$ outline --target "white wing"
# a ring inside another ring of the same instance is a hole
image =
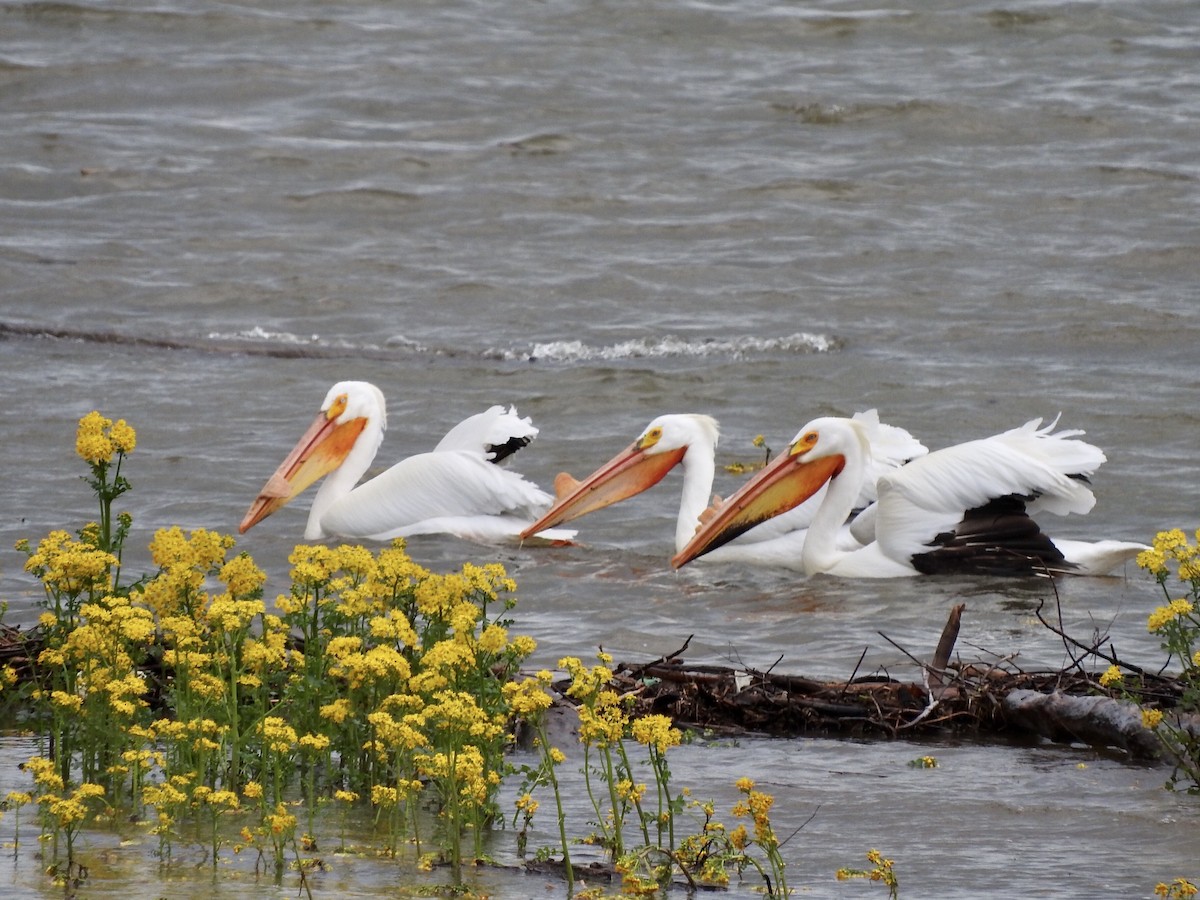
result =
[[[539,432],[528,417],[520,417],[517,413],[515,406],[510,406],[506,412],[504,406],[494,405],[484,412],[468,417],[450,430],[434,448],[434,452],[455,451],[465,451],[483,454],[489,461],[497,462],[532,441]]]
[[[928,552],[932,539],[957,527],[965,512],[1010,495],[1025,497],[1029,511],[1043,510],[1061,515],[1089,512],[1096,500],[1089,487],[1076,476],[1091,474],[1106,460],[1098,447],[1073,439],[1080,431],[1052,432],[1055,422],[1043,429],[1039,418],[1004,433],[939,450],[881,477],[877,483],[879,494],[876,528],[882,551],[892,559],[905,560],[918,553]]]
[[[321,526],[327,533],[380,539],[444,529],[431,527],[430,521],[451,519],[466,522],[483,517],[510,516],[526,525],[551,503],[551,496],[519,475],[486,461],[479,450],[443,450],[407,458],[334,502],[321,518]],[[470,536],[460,526],[451,533]],[[520,533],[521,527],[502,532],[508,534]]]
[[[875,408],[854,414],[852,420],[861,422],[865,427],[870,449],[870,458],[866,461],[864,477],[856,507],[866,507],[878,499],[876,485],[879,478],[897,468],[928,454],[928,448],[903,428],[882,423]]]

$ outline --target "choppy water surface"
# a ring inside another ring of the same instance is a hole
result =
[[[1064,537],[1149,539],[1160,527],[1196,528],[1200,310],[1197,19],[1187,4],[774,2],[373,2],[268,4],[0,2],[0,297],[2,548],[94,515],[71,447],[76,419],[96,407],[139,428],[128,500],[143,548],[154,528],[175,524],[231,530],[334,380],[365,377],[389,395],[390,426],[381,463],[430,447],[458,419],[495,402],[515,402],[544,429],[516,465],[544,485],[560,470],[589,472],[662,411],[708,411],[723,422],[722,462],[753,459],[756,433],[778,450],[812,416],[874,407],[934,448],[1061,412],[1110,455],[1094,482],[1099,505],[1087,519],[1049,524]],[[790,843],[796,883],[817,896],[850,895],[830,874],[876,843],[895,859],[908,897],[1149,896],[1156,881],[1198,875],[1195,802],[1160,791],[1164,775],[1065,747],[936,746],[939,770],[907,770],[913,745],[800,740],[685,748],[675,777],[732,796],[731,771],[771,784],[783,819],[814,820]],[[1065,652],[1033,615],[1049,586],[965,580],[853,583],[709,565],[668,570],[678,481],[580,523],[586,546],[550,551],[481,548],[441,537],[413,540],[413,555],[435,567],[499,558],[519,580],[518,627],[539,639],[538,665],[601,647],[628,661],[675,650],[692,634],[689,658],[844,678],[866,648],[865,666],[912,674],[898,645],[928,656],[951,604],[968,603],[958,650],[968,659],[1011,655],[1025,668],[1058,667]],[[1120,653],[1146,665],[1159,659],[1144,616],[1160,597],[1140,574],[1059,584],[1064,621],[1083,635],[1107,630]],[[300,501],[238,541],[280,582],[307,511]],[[37,598],[16,554],[0,550],[0,585],[11,622],[32,622]],[[157,898],[165,885],[118,876],[111,892]],[[366,873],[329,890],[371,896],[387,878]],[[39,896],[41,885],[25,861],[12,870],[18,895]],[[530,886],[496,877],[495,895],[527,897]],[[240,883],[228,896],[260,896],[270,890]],[[6,780],[24,749],[4,749]]]

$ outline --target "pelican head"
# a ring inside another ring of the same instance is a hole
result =
[[[371,383],[357,381],[338,382],[329,390],[314,421],[260,491],[239,526],[239,533],[244,533],[260,521],[281,508],[319,479],[342,466],[353,451],[359,453],[367,459],[353,475],[355,481],[369,464],[378,448],[386,423],[386,405],[382,392]],[[373,441],[359,441],[365,431],[373,435]]]
[[[698,529],[690,541],[671,561],[672,567],[679,568],[694,559],[719,547],[766,520],[791,510],[805,501],[842,472],[849,458],[861,460],[870,452],[866,428],[857,420],[823,417],[811,421],[798,432],[786,451],[761,470],[725,501]]]
[[[717,421],[709,416],[697,414],[669,414],[657,417],[648,425],[634,442],[582,481],[577,481],[564,473],[555,480],[557,500],[542,518],[522,532],[522,538],[637,495],[660,481],[673,467],[682,462],[691,446],[702,444],[711,452],[718,440],[719,433]]]

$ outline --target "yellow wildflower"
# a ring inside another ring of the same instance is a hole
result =
[[[653,748],[660,754],[665,754],[668,748],[680,745],[682,737],[680,730],[673,727],[671,719],[663,715],[649,715],[633,721],[631,731],[632,737],[639,743]]]
[[[66,710],[74,712],[78,712],[82,707],[83,699],[82,697],[59,690],[55,690],[51,692],[51,701],[53,705]]]
[[[349,700],[345,698],[341,698],[329,704],[324,705],[319,708],[320,717],[325,720],[328,720],[336,724],[343,724],[351,710],[351,705]]]
[[[382,616],[375,616],[369,620],[369,625],[371,636],[379,640],[388,640],[395,641],[401,645],[411,647],[420,643],[416,633],[408,619],[401,612],[394,610],[390,610]]]
[[[478,638],[478,647],[486,653],[497,654],[503,651],[507,644],[507,630],[499,625],[491,624],[486,627]]]
[[[510,644],[510,648],[515,655],[521,658],[525,658],[531,655],[536,649],[536,643],[535,639],[527,635],[517,635],[512,640]]]
[[[739,851],[744,850],[748,845],[750,841],[749,834],[744,824],[739,824],[729,835],[729,839],[732,846]]]
[[[1175,619],[1193,612],[1194,608],[1193,604],[1185,598],[1171,600],[1169,605],[1159,607],[1148,617],[1147,628],[1149,632],[1157,632]]]
[[[625,801],[636,804],[641,802],[645,794],[647,787],[646,783],[635,783],[628,779],[623,779],[614,786],[618,797]]]
[[[1181,529],[1177,528],[1159,532],[1156,536],[1153,542],[1153,548],[1165,553],[1172,553],[1178,549],[1187,547],[1187,537]]]
[[[122,419],[112,425],[109,436],[116,450],[121,453],[128,455],[136,448],[136,431]]]
[[[1169,885],[1161,882],[1156,885],[1154,892],[1156,896],[1167,898],[1186,898],[1195,897],[1199,890],[1195,884],[1184,878],[1177,878]]]
[[[517,810],[523,812],[526,819],[531,818],[536,812],[539,807],[539,803],[527,792],[518,797],[515,802]]]
[[[267,748],[276,753],[288,753],[297,742],[297,735],[294,729],[283,719],[277,716],[267,716],[259,724],[258,731],[266,743]]]
[[[1099,684],[1104,687],[1109,687],[1120,684],[1123,680],[1123,675],[1120,668],[1114,664],[1109,666],[1103,674],[1099,678]]]
[[[371,801],[372,805],[384,807],[390,807],[394,806],[399,802],[400,796],[396,788],[380,785],[373,785],[371,792]]]
[[[264,816],[264,822],[273,834],[277,836],[289,834],[296,826],[298,820],[295,816],[288,813],[283,803],[276,805],[275,813]]]
[[[1163,716],[1162,711],[1157,709],[1142,709],[1141,715],[1143,726],[1149,729],[1155,729],[1161,723]]]
[[[328,749],[331,742],[328,736],[316,734],[305,734],[299,738],[299,745],[302,750],[315,753]]]
[[[90,464],[108,464],[117,449],[107,431],[112,425],[112,421],[104,417],[97,411],[92,411],[83,417],[78,424],[76,438],[76,454]]]
[[[552,698],[544,689],[544,684],[538,677],[515,682],[508,682],[503,685],[502,692],[513,714],[526,717],[534,716],[548,708],[552,702]]]
[[[221,568],[219,577],[227,586],[230,594],[235,597],[257,596],[266,580],[265,572],[257,566],[248,554],[243,553],[228,562]]]

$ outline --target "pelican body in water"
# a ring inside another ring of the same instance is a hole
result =
[[[1056,574],[1104,575],[1146,548],[1143,544],[1110,540],[1095,542],[1051,540],[1031,518],[1031,513],[1085,514],[1096,502],[1086,480],[1106,460],[1102,450],[1079,439],[1080,430],[1054,431],[1058,420],[1043,428],[1041,418],[994,436],[944,448],[880,476],[876,483],[878,502],[868,511],[874,523],[874,540],[857,550],[838,547],[838,529],[853,506],[871,449],[862,425],[844,418],[822,417],[810,422],[799,431],[786,453],[764,468],[715,511],[671,562],[676,568],[733,540],[740,533],[789,510],[824,490],[824,496],[813,517],[802,551],[803,570],[809,574],[827,573],[847,577],[888,577],[948,573],[1011,575]]]
[[[653,487],[678,465],[683,471],[682,493],[675,529],[675,550],[680,552],[694,534],[710,502],[715,473],[715,456],[719,435],[718,423],[711,416],[696,414],[666,414],[651,421],[634,442],[580,482],[563,472],[556,480],[557,502],[537,521],[523,531],[526,536],[628,499]],[[721,561],[799,568],[806,529],[820,500],[816,498],[786,513],[761,522],[715,552],[710,558]],[[875,409],[857,414],[856,418],[875,451],[864,471],[855,500],[855,508],[865,507],[875,499],[874,482],[876,475],[927,452],[925,447],[904,430],[880,423]],[[857,547],[872,537],[853,525],[838,531],[840,546]]]
[[[406,458],[363,484],[358,483],[375,458],[386,428],[386,404],[382,391],[368,382],[346,381],[334,385],[327,394],[314,421],[262,489],[238,527],[242,534],[297,496],[316,481],[325,478],[313,500],[305,533],[307,541],[335,537],[383,540],[420,534],[447,533],[482,542],[513,539],[550,505],[554,498],[521,476],[496,464],[534,439],[538,432],[528,418],[519,417],[514,409],[495,406],[452,427],[432,451]],[[538,534],[538,539],[568,541],[573,531]]]

